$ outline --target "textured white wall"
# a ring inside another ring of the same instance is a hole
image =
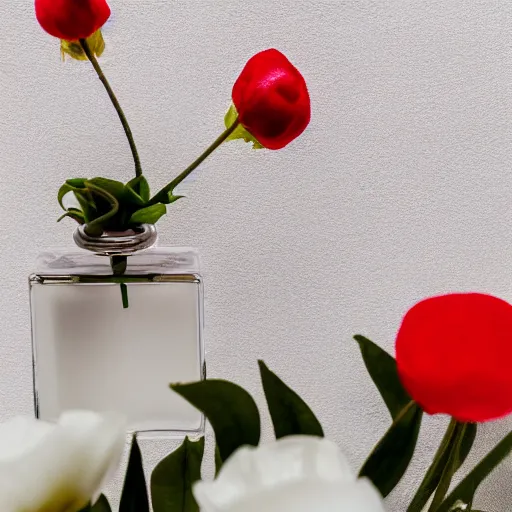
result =
[[[206,279],[207,342],[209,375],[227,377],[247,387],[262,402],[255,359],[262,358],[311,403],[332,438],[341,444],[356,467],[387,427],[387,414],[366,374],[351,334],[363,333],[390,350],[402,313],[423,296],[456,290],[479,290],[511,300],[512,108],[512,4],[505,0],[255,0],[174,0],[111,0],[114,17],[105,31],[107,47],[102,63],[131,121],[146,172],[156,188],[178,172],[220,132],[233,81],[249,55],[267,47],[279,47],[301,69],[309,84],[314,112],[308,132],[281,152],[254,152],[241,142],[228,144],[203,165],[188,199],[175,205],[160,226],[162,243],[198,246],[202,252]],[[72,222],[54,224],[59,212],[55,199],[57,188],[66,177],[103,174],[120,180],[132,175],[130,156],[119,122],[88,63],[60,62],[58,42],[41,32],[34,19],[31,0],[4,0],[0,5],[0,169],[1,175],[0,418],[32,411],[30,337],[26,279],[39,249],[71,244]],[[440,436],[446,420],[437,417],[425,423],[415,464],[389,501],[390,511],[403,511]],[[508,460],[479,493],[478,506],[494,512],[510,512],[512,500],[512,464]],[[482,427],[475,457],[490,448],[511,427],[511,422]],[[162,454],[166,443],[144,443],[148,467]]]

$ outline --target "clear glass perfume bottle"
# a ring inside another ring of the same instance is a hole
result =
[[[35,405],[37,417],[51,421],[56,420],[63,410],[75,408],[103,411],[120,411],[128,417],[130,430],[198,433],[204,430],[204,417],[179,396],[169,389],[169,383],[195,381],[204,378],[203,311],[203,288],[197,251],[186,248],[153,248],[156,238],[156,231],[153,225],[142,225],[139,231],[89,238],[81,225],[74,234],[75,242],[82,248],[71,252],[57,251],[42,253],[38,259],[36,271],[30,278]],[[121,271],[114,270],[121,265]]]

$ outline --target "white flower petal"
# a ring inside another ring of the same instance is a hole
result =
[[[33,445],[31,450],[21,454],[19,458],[0,461],[0,511],[5,512],[63,512],[80,509],[96,494],[105,477],[113,466],[117,466],[125,444],[125,421],[117,415],[102,415],[78,411],[66,413],[56,425]]]
[[[38,420],[32,417],[24,417],[20,416],[11,419],[6,422],[0,424],[0,463],[11,459],[15,459],[30,451],[47,435],[55,428],[53,424]]]
[[[382,499],[374,487],[366,480],[356,480],[349,467],[347,462],[335,444],[327,440],[308,436],[292,436],[258,448],[244,447],[238,450],[224,465],[217,479],[213,482],[198,482],[194,488],[194,494],[203,512],[282,512],[286,511],[301,512],[383,512]]]

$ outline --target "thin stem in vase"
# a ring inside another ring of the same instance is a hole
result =
[[[135,165],[135,173],[137,177],[142,175],[142,168],[134,139],[129,124],[116,96],[111,87],[89,45],[85,39],[80,39],[79,41],[82,48],[88,59],[91,63],[99,78],[106,90],[113,105],[117,112],[129,143]]]
[[[148,203],[149,206],[160,202],[167,203],[168,194],[171,192],[185,179],[212,153],[224,142],[226,141],[239,125],[239,121],[237,117],[232,125],[227,128],[204,152],[181,173],[155,195]]]

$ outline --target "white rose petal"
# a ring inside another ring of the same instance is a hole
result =
[[[15,418],[0,425],[0,511],[5,512],[75,512],[97,497],[104,480],[117,467],[125,445],[125,420],[119,416],[112,414],[102,415],[85,411],[71,411],[62,415],[57,424],[52,424],[31,418]]]
[[[382,499],[377,491],[367,479],[357,479],[351,471],[347,462],[336,445],[329,440],[306,436],[291,436],[257,448],[242,447],[224,464],[218,477],[214,482],[198,482],[194,488],[194,494],[203,512],[384,512]]]

